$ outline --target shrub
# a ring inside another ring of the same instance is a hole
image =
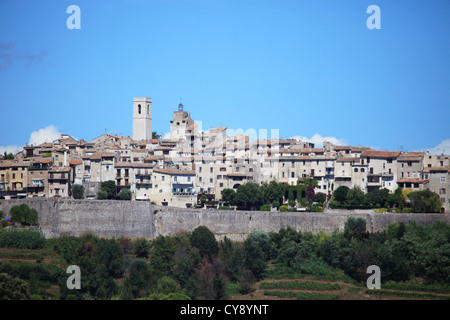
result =
[[[39,249],[43,247],[45,243],[45,236],[41,231],[37,230],[12,230],[5,230],[0,233],[0,247],[12,248],[23,249]]]
[[[84,197],[84,186],[79,184],[74,184],[72,188],[72,194],[74,199],[83,199]]]
[[[130,189],[123,189],[119,192],[119,196],[121,200],[131,200],[132,196],[132,193]]]
[[[22,205],[16,205],[14,206],[10,209],[11,219],[14,222],[18,222],[24,225],[37,225],[38,221],[38,212],[34,209],[30,208],[29,206],[25,204],[20,204]]]
[[[288,212],[288,207],[285,205],[283,205],[279,207],[280,211],[281,212]]]
[[[198,249],[201,256],[206,256],[210,257],[218,253],[218,249],[219,249],[217,241],[213,233],[205,226],[198,226],[192,233],[190,239],[191,244]]]
[[[104,190],[100,189],[97,194],[97,199],[102,200],[107,199],[108,197],[108,193]]]
[[[220,206],[219,205],[218,210],[233,210],[233,208],[228,206]]]
[[[269,211],[271,210],[271,206],[269,204],[264,204],[266,205],[262,205],[260,208],[260,211]]]

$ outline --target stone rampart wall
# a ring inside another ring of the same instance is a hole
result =
[[[155,238],[160,235],[170,235],[183,231],[193,231],[196,227],[203,225],[209,228],[220,239],[226,236],[233,240],[244,240],[249,233],[255,230],[261,230],[278,232],[281,228],[289,226],[298,231],[309,231],[316,233],[322,230],[329,234],[336,230],[342,231],[345,223],[349,216],[361,217],[365,219],[368,231],[373,232],[385,230],[391,222],[401,222],[408,223],[413,220],[420,224],[431,223],[437,221],[444,221],[450,224],[450,214],[418,214],[376,213],[372,210],[351,211],[347,210],[331,210],[321,213],[299,212],[277,212],[210,210],[166,207],[152,205],[147,201],[82,200],[58,199],[25,199],[23,200],[0,200],[0,209],[8,215],[11,207],[18,204],[25,203],[38,211],[40,227],[45,234],[47,238],[57,237],[61,234],[65,234],[78,236],[90,231],[100,237],[109,238]]]

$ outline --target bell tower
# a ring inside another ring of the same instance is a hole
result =
[[[133,98],[133,131],[132,136],[133,140],[152,140],[152,118],[151,114],[152,110],[152,102],[151,98],[144,97],[140,98]]]

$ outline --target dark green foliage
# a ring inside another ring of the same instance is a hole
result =
[[[222,190],[221,195],[222,195],[222,199],[221,200],[229,203],[232,205],[234,204],[234,200],[236,195],[236,193],[233,189],[227,188],[226,188]]]
[[[361,239],[367,236],[368,234],[366,231],[366,222],[364,218],[359,218],[361,217],[356,218],[352,216],[350,216],[347,220],[344,226],[344,237],[349,240],[353,238]]]
[[[74,199],[83,199],[84,197],[84,192],[85,190],[83,185],[78,184],[74,184],[72,188],[72,194]]]
[[[27,291],[27,285],[25,281],[19,279],[15,279],[9,275],[4,273],[0,273],[0,300],[25,300],[29,298]]]
[[[422,191],[416,191],[409,193],[408,197],[412,202],[412,211],[416,213],[439,213],[441,209],[442,202],[437,194],[427,189]]]
[[[19,204],[21,205],[16,205],[11,208],[10,213],[12,222],[16,222],[20,223],[24,225],[37,225],[38,223],[38,212],[34,209],[30,208],[28,205],[24,204]]]
[[[114,198],[115,197],[117,192],[117,188],[114,180],[109,180],[101,183],[101,188],[99,188],[107,193],[107,198],[110,199]]]
[[[132,193],[130,189],[122,189],[119,193],[120,200],[131,200],[132,197]]]
[[[131,291],[134,298],[147,296],[148,291],[148,287],[150,276],[150,272],[148,264],[144,260],[140,259],[135,259],[131,264],[129,271],[129,275],[126,281],[125,285],[130,288]]]
[[[256,280],[261,280],[263,273],[266,268],[267,261],[266,260],[266,254],[258,244],[258,243],[255,239],[251,237],[247,237],[247,238],[244,242],[244,255],[245,267],[249,269],[253,274]]]
[[[12,153],[7,153],[7,151],[5,151],[3,155],[3,160],[14,160],[14,154]]]
[[[148,258],[149,253],[150,249],[150,242],[144,238],[140,238],[142,239],[137,239],[134,243],[134,253],[137,258]]]
[[[260,188],[261,188],[262,196],[262,202],[267,204],[268,203],[272,203],[276,201],[280,202],[285,192],[285,187],[284,185],[273,180],[271,182],[267,183],[263,183]],[[278,204],[277,208],[280,205]]]
[[[155,285],[157,280],[163,276],[170,275],[171,271],[175,264],[173,257],[176,251],[176,241],[174,237],[165,236],[159,235],[152,243],[152,247],[149,255],[151,275]]]
[[[340,186],[333,192],[333,196],[335,200],[341,203],[345,202],[347,195],[348,191],[350,190],[348,187],[344,186]]]
[[[99,191],[98,189],[97,195],[97,199],[100,200],[108,199],[108,194],[105,190],[101,189]]]
[[[37,230],[25,229],[21,230],[15,229],[7,229],[0,232],[0,247],[12,248],[23,249],[38,249],[43,247],[45,243],[45,237],[41,230]]]
[[[255,207],[259,208],[263,202],[262,192],[260,187],[257,183],[248,182],[238,187],[234,201],[237,206],[249,209],[250,208]]]
[[[191,244],[198,249],[201,256],[204,257],[206,256],[210,258],[214,255],[218,253],[218,244],[213,233],[205,226],[198,226],[192,233],[190,240]]]
[[[62,256],[67,262],[71,264],[75,263],[82,245],[82,238],[73,236],[60,235],[60,236],[54,246],[54,250]]]
[[[326,199],[326,195],[323,193],[317,193],[315,196],[313,201],[319,203],[319,204],[323,204],[323,203]]]
[[[122,276],[123,270],[123,265],[124,259],[122,249],[117,241],[113,239],[98,239],[100,240],[96,243],[93,257],[98,264],[102,264],[106,267],[109,277],[114,278],[118,278]]]
[[[267,260],[270,258],[271,253],[272,249],[272,245],[270,237],[268,233],[264,231],[260,230],[255,230],[250,233],[247,238],[253,241],[260,247],[264,254],[264,259]]]

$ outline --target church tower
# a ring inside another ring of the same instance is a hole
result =
[[[133,131],[132,136],[133,140],[152,140],[152,118],[151,114],[152,102],[151,98],[145,98],[147,97],[139,98],[134,97],[133,102]]]

